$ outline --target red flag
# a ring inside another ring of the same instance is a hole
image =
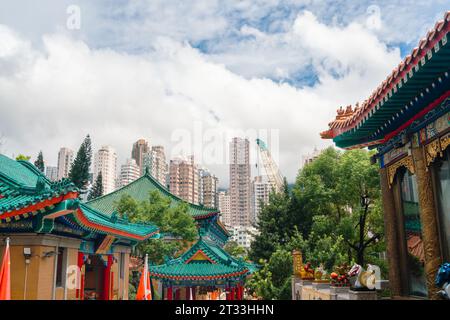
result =
[[[4,254],[2,264],[0,270],[0,300],[11,300],[10,275],[10,255],[9,242],[9,238],[7,238],[6,243],[5,253]]]
[[[148,269],[148,264],[147,260],[148,256],[147,254],[145,258],[144,269],[141,276],[139,286],[137,291],[136,300],[152,300],[151,290],[150,283],[150,277]]]

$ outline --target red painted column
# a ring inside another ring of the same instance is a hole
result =
[[[76,289],[76,298],[78,298],[81,300],[85,299],[84,298],[84,276],[82,270],[82,269],[84,262],[84,253],[80,252],[78,252],[77,267],[78,265],[78,272],[80,272],[79,279],[80,283],[78,283],[79,287],[79,288]]]
[[[193,286],[192,289],[192,296],[193,300],[196,300],[196,286]]]
[[[234,285],[231,289],[230,300],[235,300],[235,288]]]
[[[167,289],[167,300],[173,300],[173,291],[172,286],[169,286]]]
[[[241,300],[240,291],[240,284],[237,284],[236,289],[236,300]]]
[[[108,255],[107,265],[104,271],[104,281],[103,296],[103,300],[110,300],[111,298],[111,269],[113,261],[113,259],[112,255]]]
[[[190,287],[186,287],[185,290],[185,296],[186,298],[184,299],[189,300],[191,299],[190,294]]]
[[[182,289],[178,288],[177,288],[175,292],[175,300],[180,300],[180,290]]]

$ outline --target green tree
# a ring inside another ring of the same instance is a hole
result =
[[[194,220],[188,212],[188,204],[183,202],[175,206],[171,206],[171,200],[161,195],[158,191],[155,190],[150,192],[148,199],[144,201],[140,202],[128,195],[123,196],[116,204],[116,208],[120,215],[125,216],[133,223],[150,223],[156,225],[160,230],[162,237],[159,239],[152,239],[139,243],[135,252],[138,255],[148,254],[150,262],[158,264],[163,263],[167,259],[172,258],[178,254],[181,249],[185,249],[189,243],[195,240],[198,234],[198,231]]]
[[[335,266],[345,262],[349,264],[356,262],[363,265],[367,262],[379,265],[382,271],[386,271],[386,264],[378,258],[379,253],[385,250],[383,235],[384,224],[381,207],[378,167],[370,161],[373,152],[358,150],[343,152],[330,148],[323,151],[317,159],[300,170],[290,195],[286,192],[270,196],[270,202],[262,207],[258,225],[260,233],[252,244],[249,254],[253,261],[268,262],[278,250],[284,250],[290,253],[295,249],[301,250],[305,261],[310,261],[314,268],[322,264],[327,271],[332,271]],[[262,268],[255,279],[259,286],[259,293],[266,297],[275,297],[283,284],[278,281],[258,281],[258,277],[272,277],[272,272],[268,268]]]
[[[70,179],[78,188],[83,189],[88,182],[89,178],[89,170],[91,165],[92,153],[91,144],[91,140],[89,134],[85,138],[78,151],[75,159],[71,167],[69,174]]]
[[[16,156],[16,160],[19,161],[29,161],[31,158],[31,156],[27,156],[22,154],[18,154],[20,155]]]
[[[43,154],[42,151],[40,151],[35,162],[34,163],[35,166],[42,172],[44,172],[45,169],[44,164]]]
[[[247,281],[246,286],[260,297],[266,300],[291,300],[291,276],[293,272],[292,265],[292,256],[290,252],[284,249],[278,248],[271,256],[267,264],[263,264],[263,261],[259,261],[263,266],[263,268],[254,273],[251,278]]]
[[[99,197],[103,195],[103,189],[102,172],[100,171],[92,188],[88,196],[88,200],[91,200]]]
[[[276,250],[277,245],[285,243],[290,239],[288,235],[293,227],[290,223],[288,213],[290,202],[290,197],[286,187],[282,193],[271,193],[269,196],[269,204],[261,206],[261,209],[257,225],[259,231],[251,245],[249,256],[253,261],[259,261],[260,259],[269,260],[270,256]]]

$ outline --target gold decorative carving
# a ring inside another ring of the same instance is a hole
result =
[[[442,156],[442,152],[441,148],[440,139],[436,139],[431,142],[425,146],[425,155],[427,171],[429,166],[438,156]]]
[[[450,144],[450,133],[448,133],[448,134],[440,138],[441,150],[442,152],[446,150],[446,149]]]
[[[415,172],[415,170],[412,156],[407,156],[394,163],[387,168],[388,174],[389,188],[391,188],[396,173],[399,168],[404,167],[406,167],[413,175]]]
[[[439,289],[435,284],[434,280],[441,261],[441,252],[440,243],[438,235],[438,223],[434,199],[433,186],[431,175],[431,173],[426,170],[426,157],[421,149],[413,149],[412,151],[415,163],[418,191],[418,197],[420,209],[420,218],[421,222],[425,261],[424,272],[426,277],[428,290],[428,297],[431,299],[437,299]]]

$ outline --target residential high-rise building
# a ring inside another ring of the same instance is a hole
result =
[[[230,143],[230,187],[231,209],[231,225],[234,226],[240,225],[241,226],[247,226],[251,225],[251,201],[252,197],[251,192],[251,177],[250,156],[249,152],[250,146],[248,139],[235,137]]]
[[[320,150],[315,147],[312,153],[305,155],[302,156],[302,166],[300,167],[303,167],[308,164],[313,162],[319,156],[323,150]]]
[[[230,227],[229,231],[231,235],[230,240],[235,242],[240,246],[248,250],[251,248],[251,244],[256,236],[258,235],[258,231],[255,227],[249,226],[236,226],[231,228]]]
[[[198,204],[199,202],[198,186],[199,182],[197,168],[194,162],[193,155],[188,159],[184,159],[180,158],[174,159],[170,161],[169,172],[169,188],[170,192],[183,199],[188,202]]]
[[[210,173],[208,172],[207,172],[202,175],[201,179],[202,191],[202,195],[200,203],[209,208],[218,208],[218,178]]]
[[[117,166],[117,155],[114,149],[110,146],[102,146],[96,153],[94,157],[94,180],[95,182],[100,171],[102,175],[103,195],[109,193],[115,190],[116,186]]]
[[[203,200],[204,192],[203,181],[203,177],[210,174],[207,168],[199,167],[197,169],[198,179],[199,183],[198,184],[199,203],[202,204],[204,203],[204,198]]]
[[[270,192],[275,189],[275,186],[266,181],[264,181],[262,176],[256,176],[253,181],[252,186],[253,190],[252,213],[253,211],[252,223],[257,223],[259,215],[261,211],[261,204],[268,205]]]
[[[231,226],[231,212],[230,195],[225,191],[222,191],[218,192],[218,200],[219,210],[221,214],[220,219],[223,224],[228,227]]]
[[[127,159],[126,163],[122,165],[121,166],[120,176],[119,183],[119,187],[121,187],[125,186],[134,181],[140,177],[140,169],[137,165],[135,160],[133,159]]]
[[[58,163],[57,167],[58,173],[58,180],[65,178],[68,178],[71,167],[71,165],[74,159],[74,154],[73,150],[70,149],[65,147],[61,147],[58,153]]]
[[[149,143],[144,139],[140,139],[133,144],[131,157],[135,160],[140,169],[140,175],[143,175],[145,169],[143,164],[144,154],[149,153],[150,151]]]
[[[52,181],[57,181],[58,179],[58,168],[54,166],[47,166],[45,171],[46,177]]]
[[[151,175],[160,183],[167,188],[167,184],[168,167],[164,150],[164,146],[153,146],[150,151],[144,154],[143,161],[143,167],[148,169]]]

